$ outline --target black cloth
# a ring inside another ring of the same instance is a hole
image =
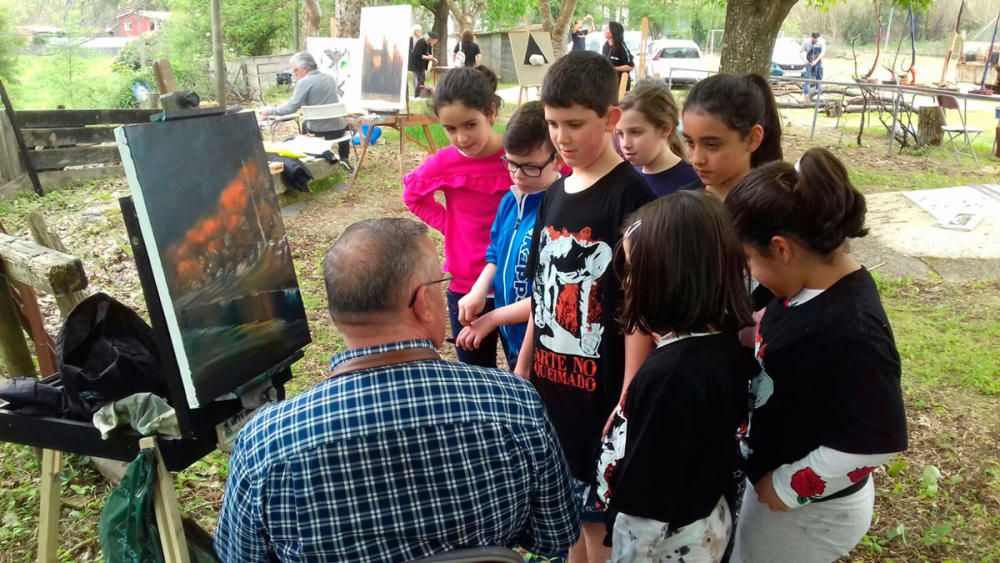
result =
[[[567,457],[572,474],[581,481],[592,482],[603,425],[618,402],[622,388],[624,365],[624,340],[616,319],[623,296],[619,274],[623,269],[623,257],[614,255],[626,216],[654,198],[641,176],[630,164],[623,162],[583,192],[568,194],[565,190],[565,178],[558,179],[547,191],[540,206],[525,275],[533,278],[534,346],[531,368],[531,379],[545,403]]]
[[[736,333],[718,333],[713,335],[688,337],[655,349],[643,363],[630,385],[623,410],[627,425],[625,453],[614,471],[609,520],[609,533],[618,512],[669,523],[670,529],[677,529],[709,515],[722,495],[731,498],[736,494],[734,475],[741,461],[737,432],[746,419],[748,410],[747,391],[750,378],[760,372],[750,350],[740,343]]]
[[[700,180],[693,168],[687,161],[681,160],[675,165],[663,171],[653,174],[646,174],[641,171],[641,166],[637,167],[653,193],[658,197],[665,196],[680,190],[697,189],[696,182],[700,185]]]
[[[757,387],[756,406],[747,440],[752,451],[747,464],[748,478],[753,482],[781,465],[799,460],[821,445],[846,453],[869,454],[904,451],[907,446],[906,420],[900,385],[901,367],[891,328],[871,275],[863,268],[846,276],[819,295],[802,304],[790,307],[785,299],[775,298],[768,306],[759,326],[756,347],[757,358],[763,368]]]
[[[627,65],[634,68],[635,65],[632,54],[624,43],[612,46],[611,44],[606,42],[602,48],[602,55],[609,59],[613,66],[618,67],[618,66]],[[631,73],[619,73],[628,75],[626,91],[630,91],[631,87]]]
[[[15,378],[0,386],[0,399],[9,402],[5,409],[27,416],[49,417],[60,418],[66,417],[86,420],[90,413],[82,410],[73,411],[74,404],[70,403],[63,388],[43,383],[33,378]]]
[[[421,70],[426,71],[428,61],[422,58],[423,56],[432,55],[431,47],[426,38],[421,38],[414,42],[410,55],[409,64],[409,71],[416,71]]]
[[[586,28],[581,28],[580,30],[572,32],[571,36],[572,42],[572,51],[579,51],[586,50],[586,37],[590,30]]]
[[[268,162],[279,162],[283,164],[283,169],[281,176],[287,185],[299,191],[309,193],[308,183],[313,179],[313,175],[300,160],[271,153],[266,154]]]
[[[453,52],[458,53],[460,49],[465,54],[465,60],[464,65],[468,67],[475,67],[476,58],[481,52],[480,48],[477,43],[473,42],[465,43],[467,42],[461,42],[455,46]]]

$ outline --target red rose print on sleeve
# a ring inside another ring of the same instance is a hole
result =
[[[876,467],[870,467],[866,466],[864,467],[858,468],[852,471],[847,474],[852,483],[857,483],[865,477],[874,471],[875,471]]]
[[[794,473],[791,479],[791,487],[800,497],[807,498],[814,497],[820,495],[824,492],[826,484],[821,477],[817,475],[811,467],[806,467]]]

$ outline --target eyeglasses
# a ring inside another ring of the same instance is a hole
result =
[[[416,300],[420,287],[427,286],[450,281],[453,279],[453,275],[448,275],[440,279],[420,284],[414,291],[413,295],[409,303],[408,307],[412,308],[415,304]]]
[[[509,173],[513,175],[519,170],[527,177],[537,177],[541,175],[543,169],[551,163],[556,157],[557,153],[554,151],[550,157],[542,165],[524,164],[519,164],[510,160],[505,156],[500,159],[505,163]]]

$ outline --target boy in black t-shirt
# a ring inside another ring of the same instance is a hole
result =
[[[614,151],[611,136],[622,111],[617,107],[617,74],[606,58],[589,51],[573,51],[555,62],[545,75],[541,94],[550,136],[561,158],[574,170],[572,175],[558,180],[549,188],[540,207],[526,273],[533,278],[532,315],[515,372],[531,379],[543,400],[555,426],[574,477],[580,482],[581,503],[586,502],[582,538],[570,553],[605,561],[611,553],[603,545],[604,531],[603,520],[593,488],[601,431],[643,358],[631,359],[626,370],[626,339],[649,341],[646,335],[623,335],[615,319],[622,300],[621,273],[623,264],[614,257],[625,217],[654,198],[640,174]]]

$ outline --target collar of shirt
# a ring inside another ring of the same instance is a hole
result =
[[[353,359],[369,355],[382,353],[399,350],[423,347],[434,350],[435,348],[432,342],[427,339],[414,339],[379,345],[371,347],[353,349],[333,355],[330,361],[329,370],[332,371],[339,365]]]

